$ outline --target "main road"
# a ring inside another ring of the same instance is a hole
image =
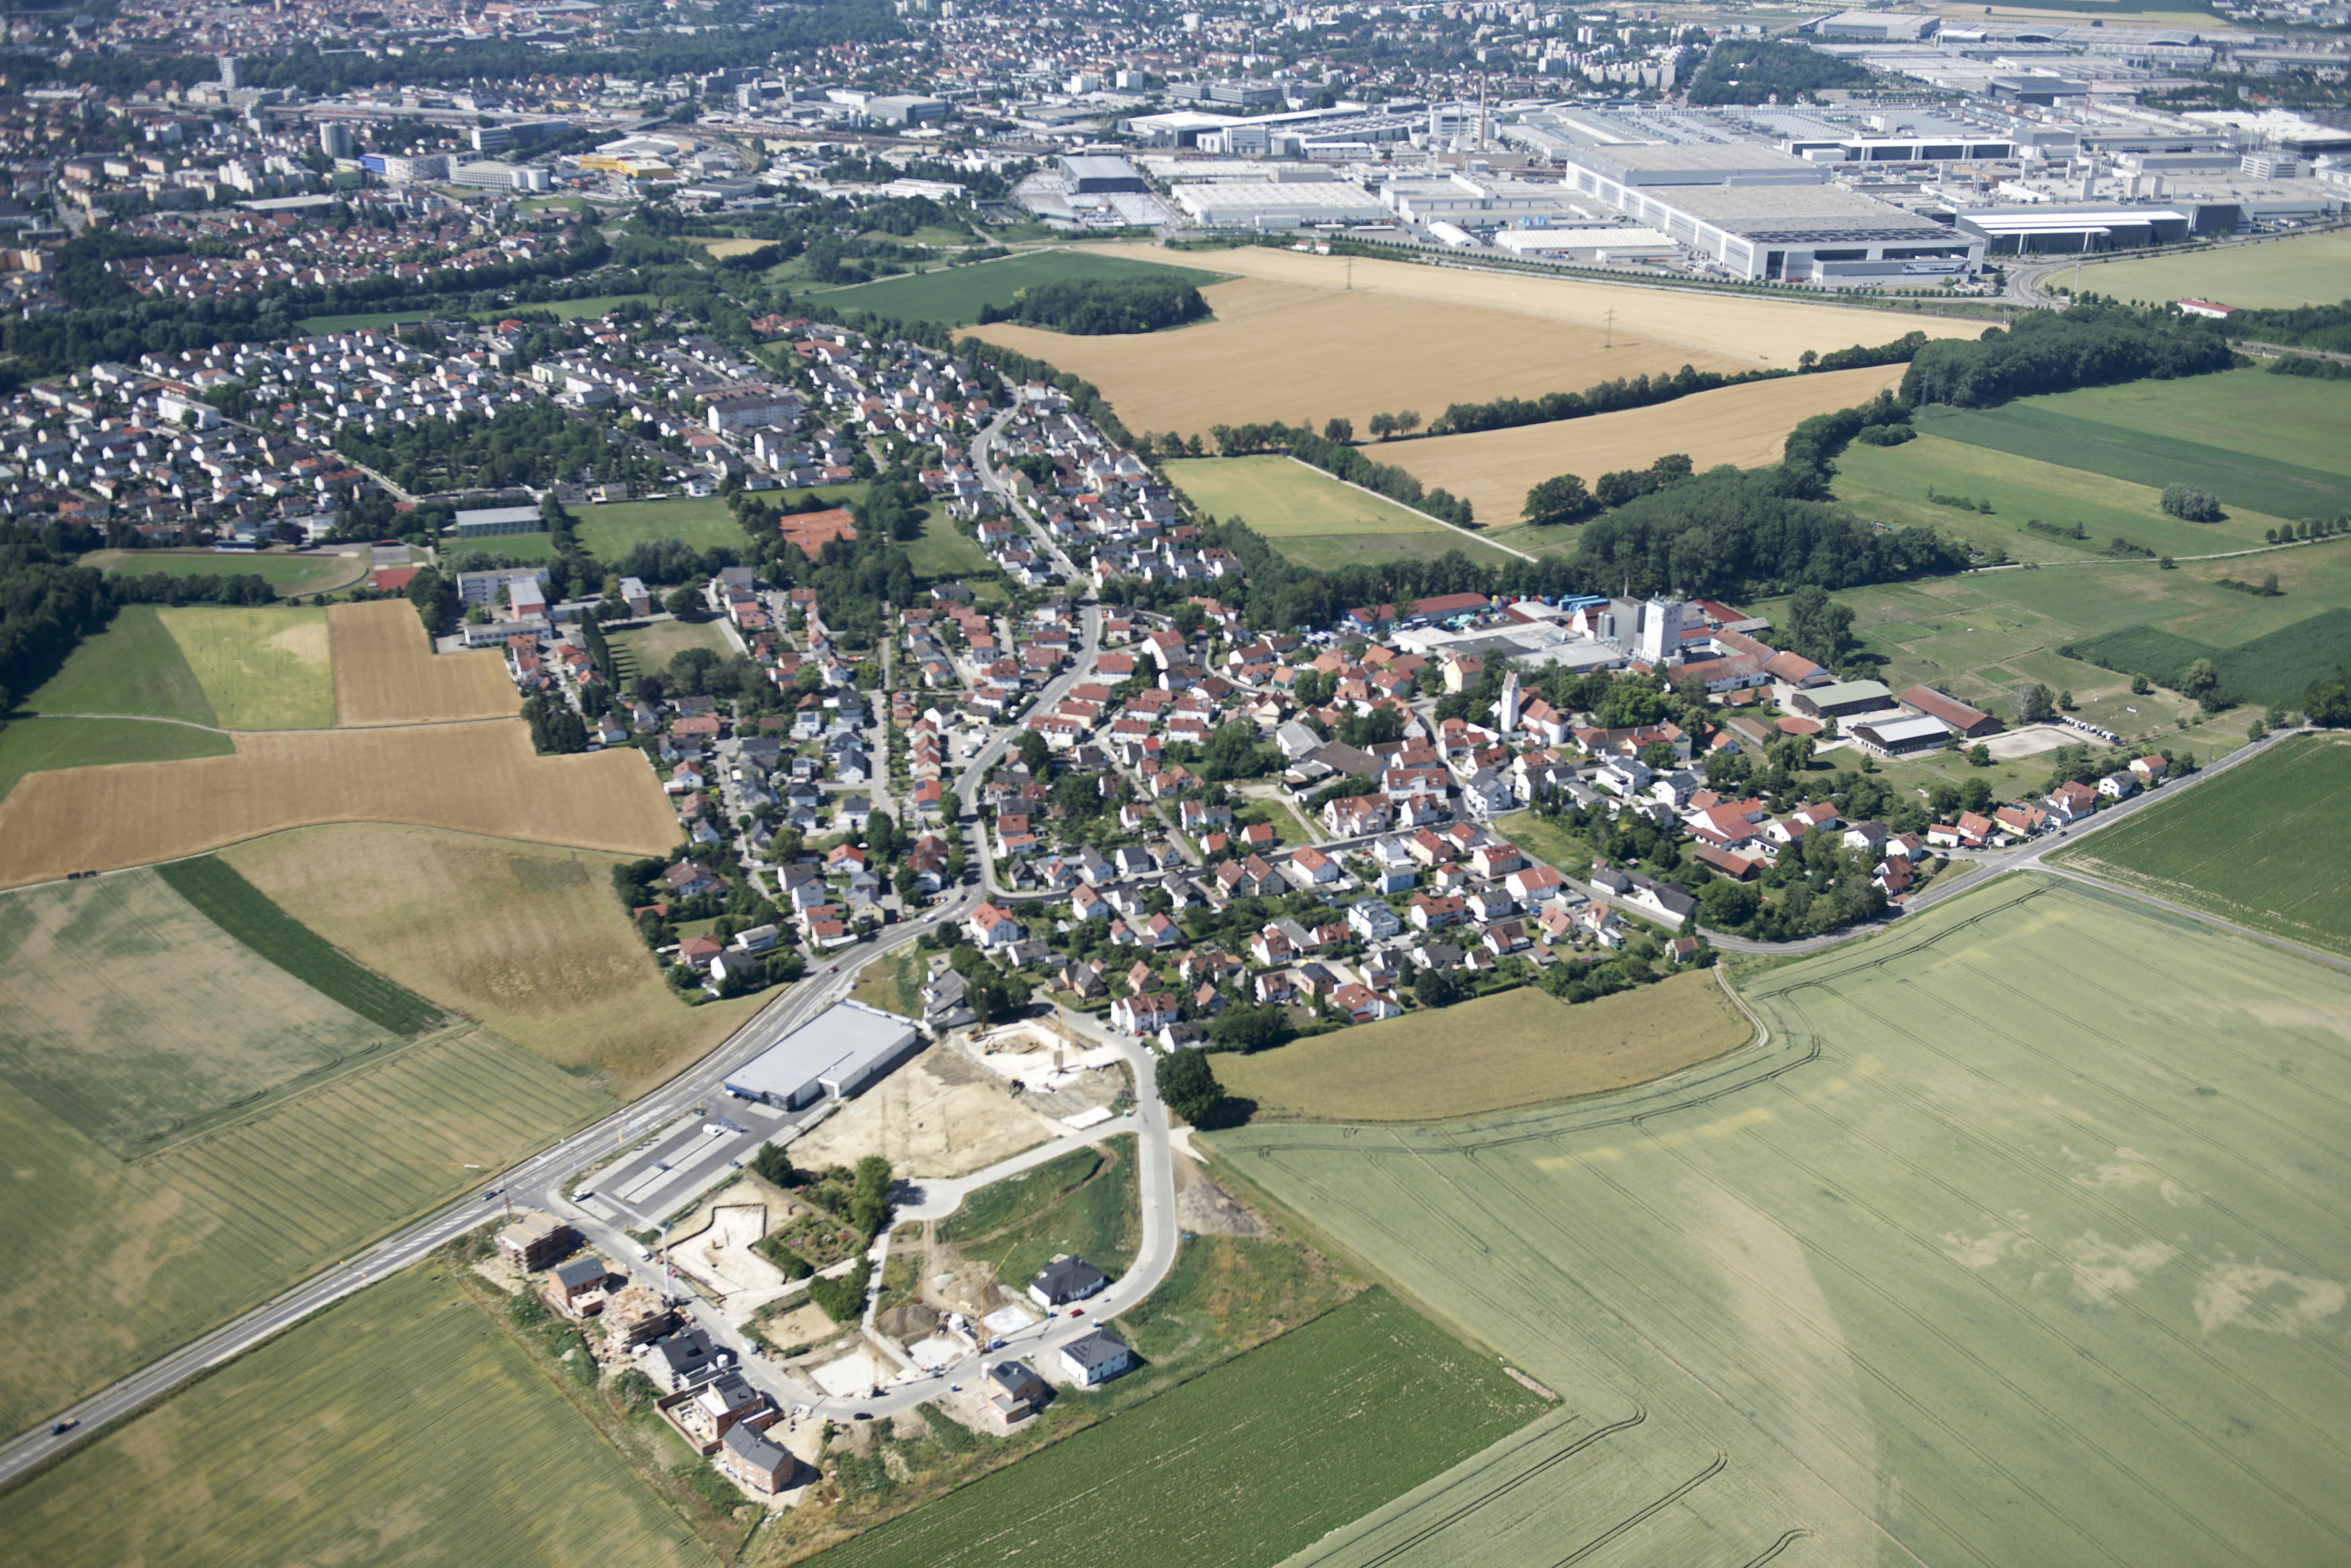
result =
[[[863,967],[919,939],[936,921],[961,919],[994,881],[976,800],[986,774],[1011,745],[1018,727],[1007,725],[968,761],[955,790],[960,815],[981,872],[978,887],[950,888],[928,919],[891,927],[833,968],[815,970],[679,1077],[470,1192],[54,1416],[71,1424],[73,1440],[135,1412],[186,1381],[403,1267],[492,1217],[486,1206],[503,1195],[537,1208],[558,1209],[591,1231],[607,1231],[563,1196],[571,1179],[634,1133],[689,1108],[722,1098],[726,1075],[846,996]],[[1174,1259],[1172,1151],[1165,1113],[1156,1095],[1147,1050],[1134,1043],[1119,1043],[1134,1072],[1136,1106],[1132,1119],[1143,1168],[1143,1244],[1135,1263],[1100,1303],[1102,1316],[1126,1308],[1160,1282]],[[1093,673],[1100,649],[1101,609],[1090,601],[1081,607],[1081,641],[1072,668],[1042,689],[1035,706],[1046,711]],[[1028,525],[1072,585],[1081,580],[1074,565],[1038,525],[986,462],[987,445],[1010,415],[1001,415],[974,443],[980,476]],[[45,1425],[0,1446],[0,1484],[44,1460],[63,1446]],[[1041,1326],[1032,1337],[1049,1346],[1082,1330],[1059,1318]],[[934,1390],[914,1389],[893,1397],[892,1409],[929,1396]]]

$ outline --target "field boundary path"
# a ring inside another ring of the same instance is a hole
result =
[[[1290,454],[1287,454],[1290,461],[1321,477],[1409,512],[1440,527],[1475,541],[1485,547],[1493,548],[1531,562],[1538,560],[1537,556],[1500,543],[1472,529],[1450,523],[1405,503],[1331,473]]]

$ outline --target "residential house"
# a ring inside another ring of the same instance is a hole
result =
[[[1029,1283],[1026,1294],[1039,1306],[1050,1309],[1093,1297],[1106,1288],[1110,1281],[1104,1273],[1078,1256],[1065,1254],[1048,1263]]]
[[[1113,1027],[1138,1036],[1153,1034],[1165,1025],[1176,1021],[1180,1013],[1180,1004],[1173,994],[1164,992],[1153,992],[1116,999],[1111,1003],[1110,1015]]]
[[[1062,1371],[1080,1386],[1092,1387],[1130,1371],[1134,1364],[1133,1353],[1124,1344],[1099,1329],[1063,1347],[1060,1355]]]

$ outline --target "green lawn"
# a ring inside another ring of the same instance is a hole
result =
[[[136,576],[157,574],[177,576],[226,576],[252,575],[260,576],[283,598],[338,591],[365,579],[372,569],[364,553],[329,556],[267,554],[252,555],[150,550],[126,551],[102,550],[83,556],[78,563],[113,575]]]
[[[1434,559],[1458,548],[1480,562],[1493,564],[1504,558],[1479,537],[1464,535],[1387,499],[1346,485],[1307,465],[1281,455],[1259,455],[1238,458],[1180,460],[1165,464],[1170,481],[1202,510],[1221,519],[1244,521],[1290,559],[1322,570],[1407,559]]]
[[[2336,232],[2277,238],[2169,256],[2103,263],[2082,267],[2081,288],[2117,298],[2166,302],[2183,297],[2203,298],[2241,307],[2275,308],[2337,303],[2351,296],[2351,233]]]
[[[956,580],[998,571],[975,540],[960,532],[943,506],[925,507],[921,538],[906,543],[905,549],[913,571],[918,577],[929,580]]]
[[[2261,755],[2171,800],[2159,801],[2053,857],[2061,864],[2279,936],[2351,956],[2351,888],[2342,872],[2351,862],[2351,744],[2334,735],[2315,735],[2281,740]]]
[[[2289,519],[2351,513],[2351,456],[2339,436],[2351,423],[2351,384],[2273,376],[2260,370],[2238,370],[2171,380],[2149,380],[2018,400],[1991,410],[1960,410],[1932,406],[1918,412],[1922,432],[2152,487],[2184,482],[2211,491],[2228,506]]]
[[[1102,1155],[1091,1148],[1079,1148],[1025,1172],[993,1183],[968,1195],[956,1212],[936,1225],[939,1239],[954,1242],[979,1240],[1004,1230],[1025,1218],[1059,1203],[1096,1173],[1102,1162]]]
[[[575,509],[577,538],[584,551],[608,564],[616,563],[635,543],[666,539],[677,539],[700,550],[716,546],[743,547],[746,536],[724,501],[716,497],[681,497],[664,500],[604,504]]]
[[[2011,877],[1948,900],[1866,941],[1762,973],[1746,990],[1772,1043],[1646,1087],[1561,1107],[1421,1128],[1267,1125],[1197,1137],[1228,1168],[1567,1398],[1557,1445],[1510,1445],[1290,1557],[1294,1568],[1358,1568],[1402,1561],[1548,1568],[1596,1542],[1614,1563],[2330,1563],[2351,1537],[2351,1493],[2340,1484],[2351,1366],[2339,1349],[2351,1245],[2338,1199],[2351,1176],[2340,1107],[2351,1099],[2351,976],[2055,877]]]
[[[829,1552],[841,1568],[882,1564],[954,1568],[1004,1562],[1016,1549],[1024,1568],[1140,1568],[1140,1564],[1275,1564],[1542,1415],[1547,1403],[1385,1293],[1374,1291],[1254,1351]],[[1061,1402],[1102,1397],[1065,1391]]]
[[[672,619],[609,633],[609,642],[615,655],[616,671],[623,687],[632,687],[639,674],[659,674],[677,653],[688,648],[705,648],[726,657],[735,653],[721,623],[715,619],[691,622]]]
[[[477,554],[490,560],[505,556],[518,564],[535,565],[554,559],[555,551],[551,535],[544,533],[460,540],[451,537],[441,543],[441,557],[455,569],[474,569],[462,565],[465,556]]]
[[[235,746],[232,737],[216,732],[135,719],[70,720],[29,718],[16,720],[0,728],[0,799],[28,772],[145,762],[162,762],[232,754]]]
[[[123,606],[107,630],[78,644],[57,674],[23,700],[23,708],[31,712],[121,714],[178,719],[207,726],[220,722],[178,641],[171,635],[156,606]]]
[[[569,1568],[602,1562],[682,1568],[713,1562],[706,1551],[502,1329],[467,1301],[437,1262],[424,1264],[329,1309],[0,1497],[0,1527],[15,1560],[61,1568],[140,1563],[391,1563]]]
[[[1061,1170],[1050,1166],[998,1186],[1017,1186],[1018,1191],[998,1194],[993,1187],[976,1196],[977,1218],[967,1221],[960,1214],[952,1221],[966,1254],[995,1262],[998,1278],[1017,1292],[1058,1254],[1081,1255],[1115,1280],[1133,1264],[1139,1240],[1139,1193],[1133,1141],[1120,1137],[1107,1143],[1113,1158],[1081,1185],[1062,1179],[1076,1167],[1072,1158]]]
[[[816,291],[807,296],[810,307],[825,314],[855,309],[905,320],[929,320],[959,327],[976,324],[981,305],[1009,306],[1018,291],[1068,278],[1109,278],[1179,277],[1199,287],[1226,279],[1224,274],[1071,250],[1050,250],[1020,254],[997,261],[936,268],[918,275],[905,275],[847,287]]]

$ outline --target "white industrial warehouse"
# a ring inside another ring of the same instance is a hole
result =
[[[724,1086],[729,1095],[793,1110],[828,1095],[837,1099],[852,1097],[916,1049],[924,1038],[914,1022],[853,1001],[843,1001],[795,1031],[726,1076]]]

